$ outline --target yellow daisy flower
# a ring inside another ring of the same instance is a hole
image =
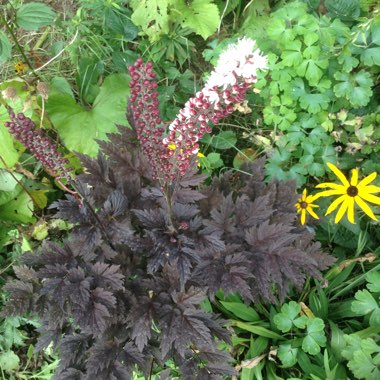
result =
[[[358,183],[358,177],[359,173],[357,168],[352,170],[351,178],[350,182],[336,166],[331,163],[327,163],[327,165],[343,184],[330,183],[330,182],[318,184],[316,188],[331,188],[317,194],[317,197],[336,195],[341,195],[334,200],[328,208],[325,215],[329,214],[340,207],[335,217],[335,223],[338,223],[347,211],[347,217],[350,223],[355,224],[354,217],[354,210],[355,202],[364,212],[364,213],[377,222],[377,219],[371,209],[366,203],[365,201],[379,205],[380,205],[380,197],[374,195],[372,194],[380,192],[380,187],[372,185],[368,185],[376,179],[377,173],[373,172]]]
[[[311,195],[307,195],[307,191],[308,190],[304,189],[302,195],[302,196],[295,205],[297,209],[297,213],[301,213],[301,224],[304,225],[306,221],[306,214],[308,213],[313,217],[316,219],[319,219],[318,215],[314,212],[313,208],[318,207],[320,207],[319,206],[312,203],[316,198],[315,196]]]

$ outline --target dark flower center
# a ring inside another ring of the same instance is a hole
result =
[[[306,209],[308,207],[308,203],[304,201],[300,202],[299,204],[302,209]]]
[[[355,186],[349,186],[346,191],[349,196],[354,197],[358,195],[358,188]]]

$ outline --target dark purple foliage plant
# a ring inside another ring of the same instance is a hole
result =
[[[229,352],[218,350],[220,341],[229,342],[229,334],[225,321],[201,308],[202,301],[207,297],[212,300],[220,288],[226,295],[237,291],[246,302],[277,302],[283,300],[290,286],[301,289],[308,275],[320,279],[320,272],[332,263],[332,258],[322,252],[310,233],[297,222],[294,206],[297,198],[294,182],[264,182],[263,158],[245,166],[240,173],[227,172],[204,185],[205,176],[198,174],[196,159],[199,139],[210,130],[209,121],[216,123],[234,110],[234,105],[244,100],[245,93],[256,80],[256,69],[264,68],[266,61],[253,47],[253,41],[244,38],[222,55],[223,65],[218,65],[203,89],[191,99],[170,126],[166,129],[159,116],[155,77],[151,64],[138,60],[131,69],[131,94],[127,113],[131,128],[119,127],[119,134],[110,134],[108,142],[100,142],[101,152],[96,159],[80,156],[86,172],[71,181],[79,196],[69,195],[51,205],[58,210],[56,216],[67,220],[75,225],[70,237],[62,243],[45,241],[37,252],[25,254],[15,272],[18,279],[5,285],[10,297],[5,310],[7,315],[33,314],[40,318],[38,350],[53,343],[61,358],[54,380],[118,380],[131,379],[134,370],[140,370],[148,377],[155,365],[163,365],[170,357],[178,367],[182,379],[194,380],[221,379],[234,373]]]

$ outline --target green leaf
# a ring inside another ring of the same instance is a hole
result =
[[[64,94],[57,94],[50,96],[46,103],[46,107],[53,124],[58,131],[66,146],[70,150],[75,151],[93,156],[97,155],[98,145],[94,139],[105,140],[107,133],[116,132],[116,125],[126,125],[127,123],[125,116],[126,100],[129,93],[128,76],[124,74],[112,74],[106,78],[95,101],[91,110],[87,110],[76,103],[70,95]]]
[[[273,40],[276,41],[280,40],[283,36],[283,35],[286,30],[286,25],[285,20],[279,18],[275,18],[272,14],[273,17],[270,22],[268,26],[267,32],[269,37]],[[288,40],[292,40],[294,39],[294,35],[291,39],[288,35]]]
[[[319,92],[324,93],[327,91],[325,90],[329,90],[328,93],[324,94],[325,95],[330,97],[330,99],[332,95],[332,91],[330,91],[332,82],[328,79],[324,78],[323,77],[317,85],[316,88]]]
[[[20,318],[16,317],[8,317],[3,319],[0,325],[0,351],[7,351],[13,347],[11,346],[19,346],[23,345],[26,337],[23,333],[21,329],[19,329],[20,325]]]
[[[209,153],[206,158],[207,160],[208,166],[206,163],[206,167],[207,165],[212,171],[212,169],[216,169],[221,167],[225,164],[224,163],[219,153],[211,152],[213,153]]]
[[[318,47],[320,46],[309,46],[305,48],[303,52],[303,57],[307,59],[317,60],[320,57],[321,53],[321,49]]]
[[[295,74],[293,68],[283,67],[283,65],[282,64],[278,64],[276,68],[275,67],[271,73],[272,80],[273,79],[279,82],[280,89],[284,91],[285,88],[292,79],[292,78]],[[272,81],[271,84],[273,83]]]
[[[261,326],[253,325],[243,322],[232,320],[231,323],[232,326],[235,326],[241,329],[252,333],[256,335],[272,339],[279,340],[283,340],[282,336],[276,333]]]
[[[19,194],[21,190],[20,187],[21,186],[17,186],[13,191],[0,191],[0,206],[1,206],[9,202],[10,201]]]
[[[297,115],[293,110],[293,109],[289,107],[281,106],[279,109],[282,118],[279,124],[279,128],[284,131],[289,129],[292,125],[292,123],[296,120],[297,116]]]
[[[378,17],[376,18],[374,18],[370,28],[371,32],[371,39],[372,43],[373,43],[380,46],[380,18]]]
[[[8,131],[7,127],[5,127],[4,122],[9,121],[9,117],[8,114],[3,107],[0,106],[0,135],[1,147],[0,154],[2,158],[5,162],[6,166],[11,168],[15,165],[18,160],[20,154],[14,146],[14,139]],[[0,159],[0,168],[4,168],[4,162]]]
[[[379,308],[377,301],[374,298],[368,290],[358,290],[355,294],[355,301],[352,302],[352,311],[356,313],[358,315],[365,315]]]
[[[231,131],[223,131],[216,135],[213,136],[207,135],[204,136],[203,141],[207,144],[209,144],[216,149],[225,150],[235,146],[237,139],[235,132]]]
[[[45,239],[48,235],[48,227],[46,222],[42,222],[44,223],[40,223],[34,226],[32,233],[32,237],[37,240],[41,241]]]
[[[51,25],[54,21],[56,14],[51,7],[43,3],[30,2],[32,3],[23,4],[16,12],[16,22],[18,26],[28,31],[32,31],[37,30],[41,27]]]
[[[220,19],[218,7],[209,0],[193,0],[189,3],[187,3],[183,0],[177,0],[174,5],[176,9],[175,17],[179,13],[181,22],[184,27],[189,27],[197,34],[206,39],[216,31],[220,23]]]
[[[0,63],[3,63],[7,61],[11,58],[11,54],[12,46],[6,34],[1,30],[0,31]]]
[[[369,290],[370,291],[374,293],[376,292],[380,292],[380,272],[376,271],[371,272],[367,273],[366,278],[367,283],[368,281],[367,287]]]
[[[277,354],[282,363],[285,369],[293,366],[297,363],[297,360],[298,348],[292,348],[291,344],[289,343],[287,344],[281,344],[278,349]]]
[[[27,354],[27,358],[30,360],[32,359],[34,352],[34,347],[31,343],[28,348]]]
[[[252,322],[259,321],[260,317],[256,311],[252,308],[248,306],[247,306],[243,303],[231,302],[227,302],[221,301],[221,303],[224,307],[238,318],[239,318],[245,321]]]
[[[366,352],[371,354],[380,352],[380,346],[371,338],[365,338],[367,339],[362,339],[361,344],[361,346],[362,350]]]
[[[32,190],[28,192],[35,206],[42,210],[42,209],[46,208],[48,201],[46,194],[49,191],[47,190]]]
[[[260,336],[254,339],[251,334],[250,341],[250,345],[248,353],[252,358],[261,355],[267,348],[269,343],[269,339],[264,337]]]
[[[380,66],[380,47],[374,47],[370,48],[365,48],[360,56],[361,62],[368,66],[373,66],[375,65]]]
[[[19,357],[11,350],[0,353],[0,366],[1,370],[8,372],[11,372],[17,369],[19,365],[20,361]]]
[[[304,156],[312,156],[314,162],[314,155],[317,153],[320,148],[319,144],[317,144],[314,142],[310,141],[310,139],[305,139],[302,143],[302,147],[304,150]]]
[[[114,64],[118,71],[123,72],[127,70],[129,66],[133,65],[133,64],[139,57],[138,53],[134,51],[128,50],[124,51],[114,51],[112,54],[112,59]],[[152,60],[154,60],[153,57]]]
[[[122,36],[125,40],[130,41],[134,40],[137,37],[139,30],[133,23],[130,18],[130,14],[126,13],[126,8],[116,10],[115,8],[107,7],[105,13],[105,26],[111,31],[115,34]]]
[[[270,160],[271,162],[279,165],[289,160],[291,156],[291,153],[286,149],[276,149],[270,158]]]
[[[286,50],[283,51],[281,55],[283,65],[288,66],[297,66],[301,64],[303,57],[302,58],[301,47],[301,42],[297,40],[295,40],[286,45]]]
[[[369,338],[361,340],[357,337],[354,342],[348,339],[350,346],[349,348],[351,352],[348,355],[348,349],[344,351],[344,356],[349,360],[348,365],[349,369],[352,371],[356,378],[361,379],[372,380],[376,380],[380,378],[380,363],[378,354],[374,357],[371,355],[380,351],[380,347],[378,345],[373,339]],[[351,338],[352,336],[348,337]]]
[[[361,350],[361,343],[362,339],[356,335],[352,334],[353,335],[344,335],[344,338],[347,344],[346,348],[342,351],[342,356],[348,360],[352,360],[354,355],[354,351]]]
[[[305,151],[305,152],[301,158],[300,159],[300,163],[307,171],[309,167],[314,161],[314,155],[312,154],[304,154],[308,152]],[[308,143],[309,145],[309,142]]]
[[[304,11],[303,14],[296,18],[294,22],[294,26],[293,28],[298,32],[296,33],[302,36],[310,33],[317,32],[319,35],[320,25],[317,18],[307,13],[307,11]]]
[[[307,33],[304,37],[304,42],[307,46],[311,46],[312,45],[319,40],[319,37],[317,33],[313,33],[313,32],[311,33]]]
[[[34,207],[33,202],[29,195],[21,189],[21,191],[12,199],[8,202],[0,206],[0,219],[17,222],[26,223],[32,223],[36,220],[33,217],[33,211]]]
[[[295,78],[291,83],[291,93],[296,99],[305,94],[305,84],[302,78]]]
[[[331,348],[332,350],[334,355],[338,360],[342,358],[342,352],[345,348],[346,346],[346,342],[344,338],[344,334],[343,332],[337,325],[330,321],[329,323],[330,325],[331,336],[330,341]]]
[[[360,4],[359,0],[325,0],[324,4],[331,16],[340,18],[341,20],[348,21],[354,20],[360,16]]]
[[[314,364],[312,364],[309,355],[306,354],[303,350],[299,350],[298,355],[298,363],[300,367],[302,370],[303,374],[315,374],[319,379],[317,380],[325,379],[326,377],[324,369],[322,365],[321,366],[317,366]]]
[[[293,3],[287,4],[283,7],[281,8],[273,14],[274,16],[285,19],[289,22],[290,21],[292,21],[292,24],[297,23],[298,20],[305,16],[307,9],[307,7],[305,3],[299,2],[298,1]]]
[[[274,316],[273,320],[277,328],[283,332],[287,332],[291,330],[293,325],[297,323],[300,328],[304,327],[304,319],[297,321],[300,317],[299,316],[301,310],[301,306],[294,301],[292,301],[287,304],[284,304],[281,308],[281,312]]]
[[[324,165],[323,165],[319,163],[314,163],[316,162],[312,163],[308,169],[309,174],[316,177],[322,177],[325,173]]]
[[[320,347],[324,347],[326,344],[326,338],[324,330],[325,325],[322,319],[318,318],[312,318],[307,320],[307,334],[302,343],[302,347],[303,351],[312,355],[317,355],[320,351]]]
[[[368,72],[362,70],[355,74],[351,74],[338,72],[334,75],[336,79],[341,82],[334,86],[334,92],[337,97],[343,97],[350,101],[353,107],[358,107],[367,105],[369,101],[372,94],[371,86],[373,86],[373,82],[371,76]]]
[[[17,180],[20,181],[22,177],[24,176],[19,173],[11,173],[4,169],[0,169],[0,191],[10,192],[14,190],[15,190],[16,187],[18,183]]]
[[[49,95],[51,95],[56,93],[61,94],[67,94],[74,98],[74,95],[71,87],[69,83],[66,78],[62,77],[53,77],[50,84]]]
[[[130,0],[130,5],[134,11],[131,17],[132,22],[137,26],[140,26],[151,42],[155,42],[159,40],[162,34],[167,34],[169,31],[169,19],[168,10],[169,0]]]
[[[303,131],[302,127],[297,123],[290,127],[287,132],[286,138],[287,142],[293,146],[295,146],[299,145],[301,141],[305,140],[305,134]]]
[[[314,94],[306,93],[300,97],[300,106],[304,109],[314,114],[319,112],[322,110],[327,110],[330,104],[330,98],[325,94]]]
[[[104,71],[104,64],[99,59],[95,57],[91,58],[87,57],[80,57],[76,75],[76,81],[79,88],[79,98],[87,103],[92,104],[99,92],[99,87],[97,83],[100,76]]]
[[[305,59],[300,65],[297,69],[296,71],[298,75],[303,76],[308,80],[311,86],[315,86],[323,76],[323,72],[321,68],[325,69],[328,65],[328,60],[326,59],[317,60],[311,59]]]
[[[369,320],[369,325],[374,327],[379,326],[380,326],[380,308],[379,308],[375,310],[371,313]]]
[[[335,162],[336,160],[336,152],[333,146],[329,145],[323,147],[323,151],[321,155],[322,160],[326,165],[327,163],[328,162]]]
[[[369,380],[378,380],[380,377],[380,367],[378,362],[374,362],[373,358],[369,355],[363,352],[359,351],[354,353],[354,360],[348,363],[348,366],[357,378]]]
[[[353,68],[357,67],[359,63],[359,60],[351,55],[351,54],[350,50],[347,54],[343,54],[343,53],[338,56],[338,62],[343,65],[341,70],[347,73],[351,72]]]
[[[214,1],[218,7],[219,11],[222,12],[224,11],[224,16],[225,16],[231,12],[235,9],[236,9],[239,4],[240,0],[232,0],[227,3],[226,3],[222,0],[214,0]],[[256,9],[258,13],[262,9],[261,7],[262,5],[259,1],[259,7],[257,10],[254,6],[247,9],[248,13],[254,13],[255,16],[256,14]]]

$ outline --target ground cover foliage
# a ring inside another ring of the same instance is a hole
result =
[[[328,198],[315,199],[314,185],[336,180],[326,163],[333,163],[348,176],[349,170],[360,167],[360,179],[379,170],[379,104],[380,22],[375,0],[332,1],[184,1],[176,0],[150,1],[63,1],[59,4],[13,0],[1,10],[0,51],[1,72],[0,139],[0,276],[2,316],[0,320],[0,366],[2,379],[90,378],[168,378],[287,379],[377,379],[379,375],[379,320],[378,316],[379,224],[355,210],[355,225],[344,215],[338,224],[323,215],[329,208]],[[232,114],[202,138],[194,170],[171,188],[172,199],[168,202],[125,119],[130,77],[127,68],[139,57],[153,62],[157,73],[160,116],[168,125],[189,98],[207,81],[207,75],[223,50],[244,35],[253,39],[269,59],[268,71],[260,74],[254,89]],[[25,114],[58,148],[76,177],[73,188],[64,180],[59,182],[7,129],[8,107]],[[306,228],[296,218],[296,208],[305,186],[320,218],[318,222],[305,210]],[[336,264],[319,274],[335,258]],[[379,208],[370,204],[376,218]]]

